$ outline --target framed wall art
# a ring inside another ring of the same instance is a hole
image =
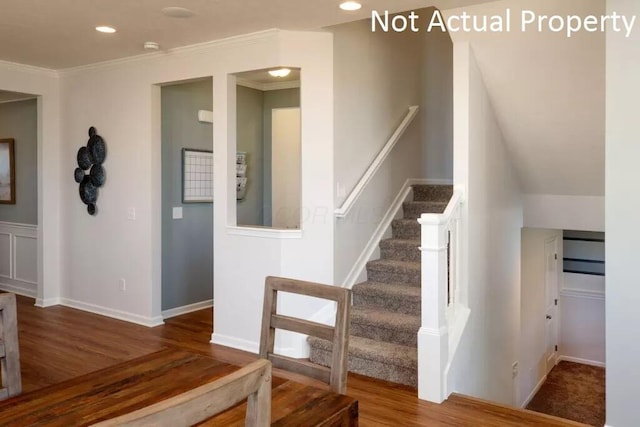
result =
[[[213,151],[182,148],[182,199],[183,203],[209,203],[213,202]]]
[[[7,139],[0,139],[0,204],[16,204],[15,173],[15,164],[14,139],[11,138]]]

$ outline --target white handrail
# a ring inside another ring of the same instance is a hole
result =
[[[340,208],[336,209],[334,213],[336,217],[341,218],[346,217],[354,204],[363,191],[366,186],[373,177],[393,148],[415,117],[419,108],[418,106],[410,106],[407,114],[398,127],[378,154],[369,167]]]

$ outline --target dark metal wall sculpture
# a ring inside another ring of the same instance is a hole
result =
[[[79,192],[80,198],[87,206],[87,210],[90,215],[95,215],[97,211],[98,188],[104,185],[106,178],[106,173],[102,165],[106,157],[106,145],[102,137],[96,133],[95,127],[89,127],[89,139],[87,145],[80,148],[77,154],[77,160],[78,168],[75,169],[74,174],[75,181],[79,184]]]

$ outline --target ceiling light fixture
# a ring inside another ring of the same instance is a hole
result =
[[[115,33],[116,31],[116,29],[112,27],[108,26],[98,26],[94,29],[96,29],[96,31],[103,33]]]
[[[165,7],[160,11],[166,16],[176,18],[189,18],[193,16],[194,12],[188,9],[181,7]]]
[[[340,4],[340,9],[347,11],[355,11],[361,9],[362,5],[359,3],[355,1],[347,1]]]
[[[143,46],[145,50],[156,51],[154,50],[159,50],[159,44],[155,42],[145,42]]]
[[[287,76],[290,74],[291,70],[287,68],[279,68],[281,69],[277,69],[268,71],[269,74],[274,77],[278,77],[282,78]]]

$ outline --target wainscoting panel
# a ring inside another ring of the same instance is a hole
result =
[[[11,243],[12,237],[10,233],[0,232],[0,279],[11,279],[12,275],[11,267],[12,265],[12,252]]]
[[[28,296],[35,297],[37,292],[37,279],[38,275],[37,266],[37,226],[33,225],[0,222],[0,289],[6,291]]]

